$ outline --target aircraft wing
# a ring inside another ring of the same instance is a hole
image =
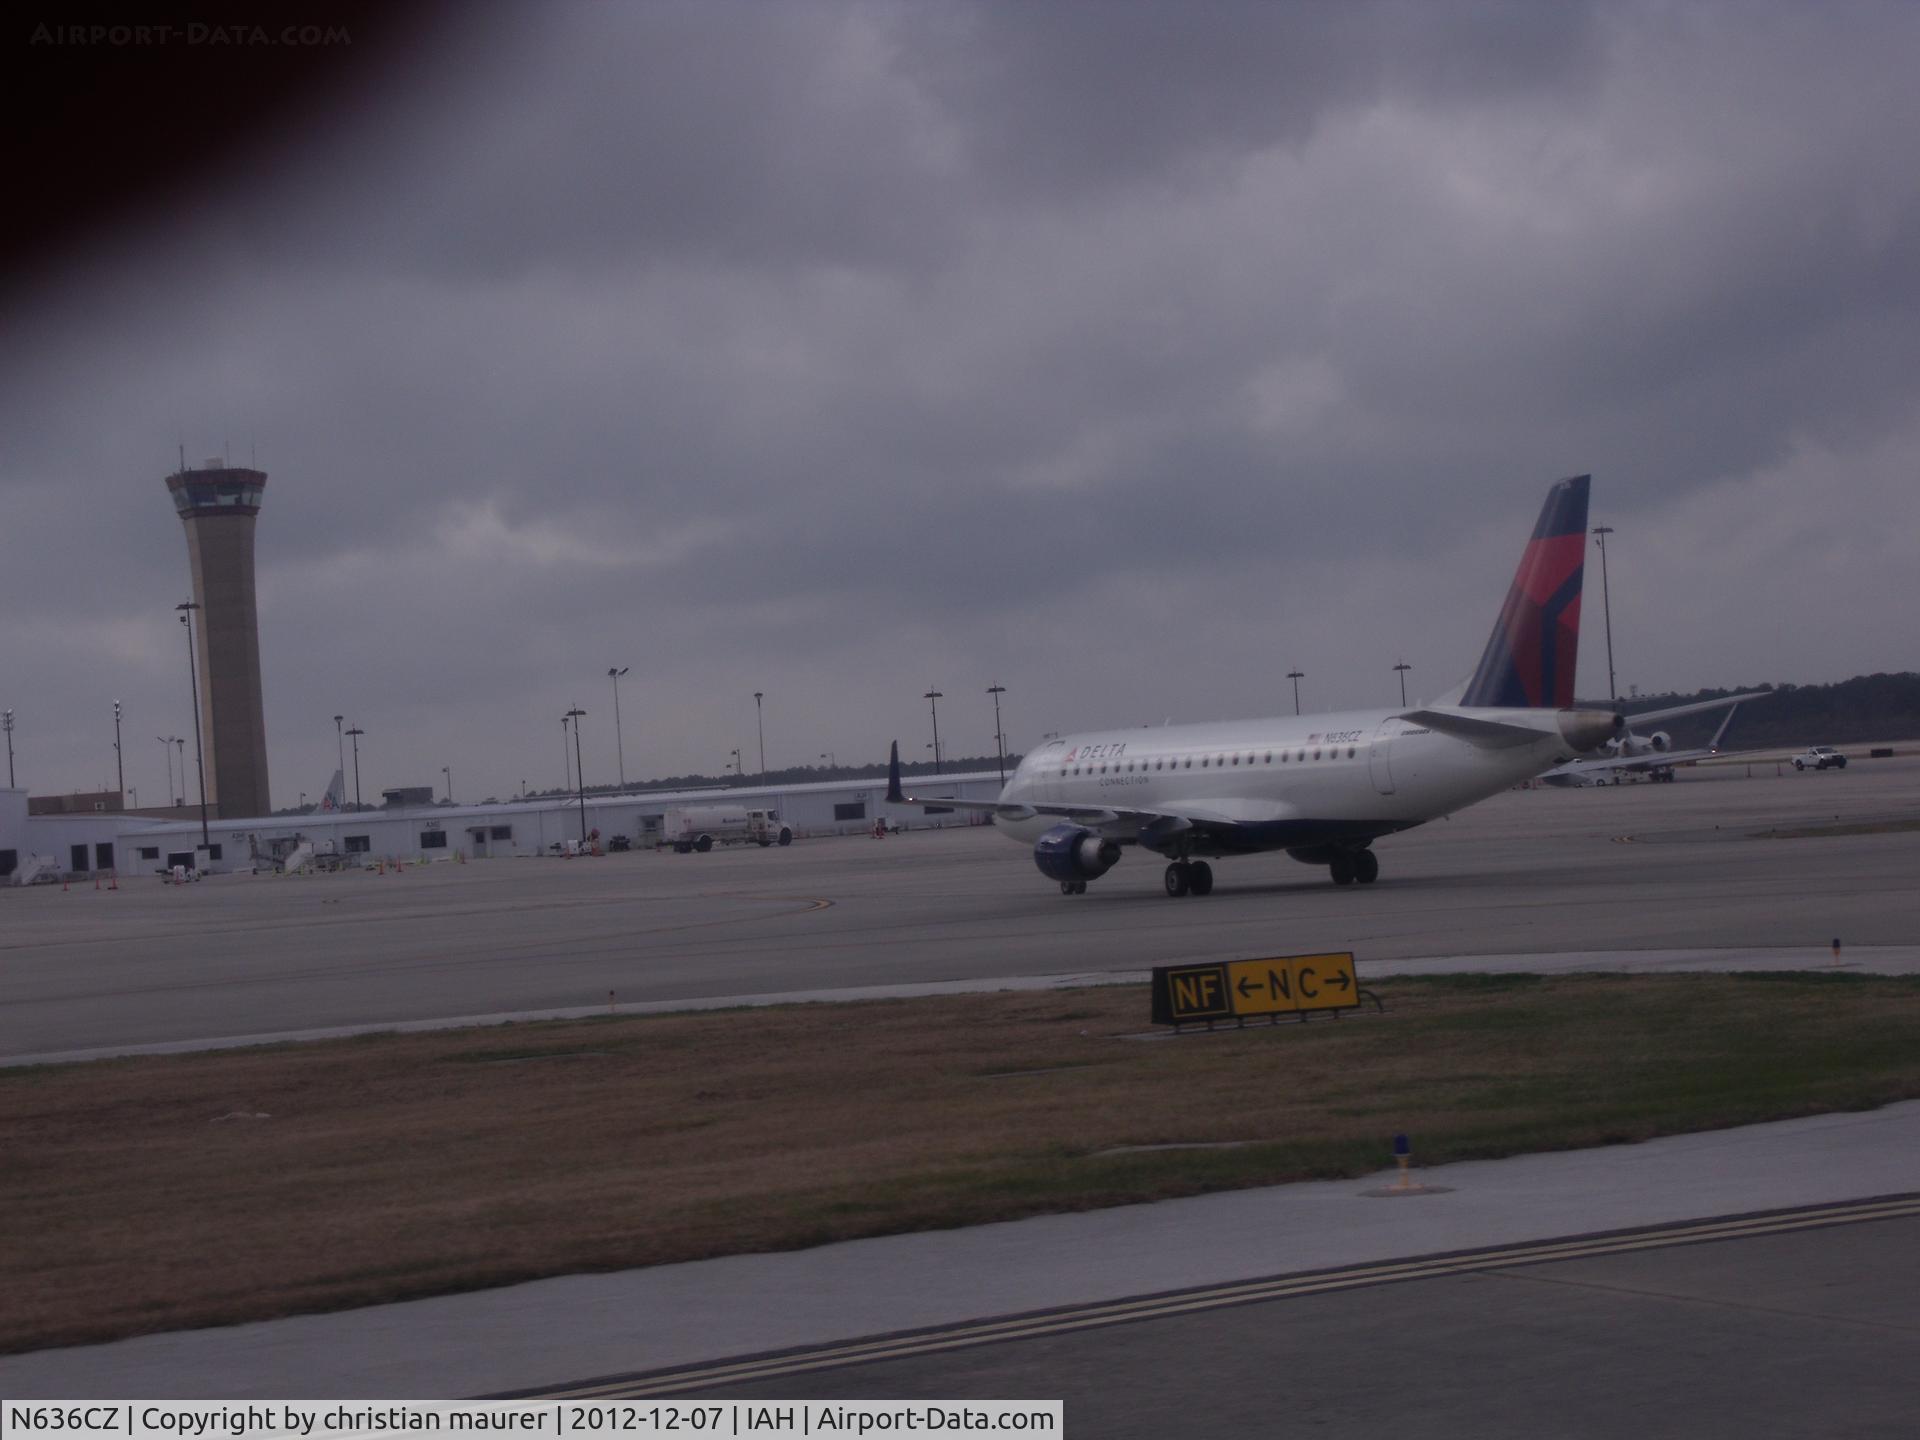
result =
[[[989,814],[1011,822],[1049,815],[1093,827],[1123,825],[1143,828],[1153,826],[1168,834],[1191,827],[1195,820],[1224,820],[1224,817],[1202,816],[1168,810],[1044,803],[1007,803],[910,794],[903,789],[896,741],[890,757],[886,802]]]
[[[908,795],[900,785],[900,746],[897,740],[887,764],[887,804],[923,804],[947,810],[971,810],[1005,820],[1032,820],[1037,816],[1053,816],[1095,829],[1116,826],[1171,836],[1196,826],[1230,826],[1266,816],[1232,816],[1214,813],[1217,806],[1166,808],[1142,808],[1120,804],[1003,804],[998,801],[961,801],[945,795]]]
[[[1043,802],[1013,804],[907,793],[901,782],[897,742],[890,757],[887,801],[891,804],[915,805],[987,814],[1010,823],[1044,816],[1080,825],[1122,841],[1133,841],[1152,850],[1170,854],[1182,835],[1209,836],[1233,846],[1233,837],[1244,834],[1249,827],[1281,824],[1299,818],[1295,808],[1284,801],[1246,798],[1215,798],[1191,801],[1174,800],[1156,807],[1105,806]],[[1510,727],[1490,726],[1495,731]]]
[[[1765,697],[1769,692],[1762,691],[1733,695],[1711,700],[1694,702],[1658,710],[1628,713],[1625,717],[1629,728],[1643,722],[1654,722],[1709,710],[1724,706],[1733,706],[1748,700]]]
[[[1690,763],[1717,755],[1722,752],[1707,748],[1659,752],[1635,756],[1570,761],[1543,772],[1538,779],[1552,784],[1576,784],[1620,773],[1642,773]]]

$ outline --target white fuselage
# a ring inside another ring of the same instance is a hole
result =
[[[1538,740],[1487,748],[1380,710],[1084,733],[1046,742],[1025,757],[1001,794],[1001,805],[1067,805],[1177,814],[1211,822],[1202,837],[1191,834],[1162,848],[1199,855],[1240,853],[1365,839],[1405,829],[1488,797],[1569,758],[1574,752],[1553,710],[1448,709],[1444,713],[1538,730]],[[997,813],[994,822],[1014,838],[1030,844],[1062,820],[1057,814],[1012,818]],[[1122,842],[1137,837],[1142,823],[1119,816],[1094,828]]]

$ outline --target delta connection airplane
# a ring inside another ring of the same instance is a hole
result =
[[[1573,698],[1590,476],[1577,476],[1552,485],[1476,671],[1446,702],[1410,708],[1095,732],[1054,739],[1025,756],[996,802],[909,795],[902,791],[897,741],[892,748],[889,802],[988,811],[997,827],[1032,848],[1036,866],[1067,895],[1083,894],[1132,845],[1168,858],[1163,881],[1169,897],[1210,894],[1214,877],[1207,859],[1282,850],[1303,863],[1327,866],[1334,884],[1372,883],[1380,873],[1372,842],[1487,798],[1625,733],[1622,716],[1611,710],[1574,710]]]

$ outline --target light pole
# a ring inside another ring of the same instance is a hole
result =
[[[754,696],[756,703],[756,718],[759,748],[759,771],[762,784],[766,783],[766,770],[764,746],[764,731],[762,702],[763,692],[755,691]]]
[[[560,721],[563,731],[563,794],[565,789],[573,788],[572,759],[569,743],[571,722],[564,713]]]
[[[1617,699],[1617,685],[1615,679],[1610,620],[1610,594],[1609,590],[1606,551],[1606,536],[1614,532],[1613,526],[1596,526],[1592,530],[1601,554],[1603,575],[1603,609],[1608,657],[1609,679],[1609,699]]]
[[[13,788],[15,784],[12,736],[14,727],[14,712],[9,707],[0,718],[0,723],[3,723],[7,747],[9,771],[9,788]]]
[[[584,802],[584,779],[580,743],[580,720],[587,713],[576,705],[566,713],[566,718],[573,720],[575,775],[578,788],[581,844],[586,845],[587,835]]]
[[[199,784],[203,848],[211,848],[208,828],[203,746],[197,690],[197,681],[191,616],[194,610],[201,608],[197,602],[187,601],[175,607],[186,630],[189,656],[190,682],[195,729],[196,765]]]
[[[345,747],[341,729],[344,717],[337,713],[333,718],[336,726],[338,752],[339,750],[339,767],[344,788],[345,762]]]
[[[184,807],[186,803],[185,794],[185,782],[184,737],[173,737],[173,742],[176,748],[178,776],[178,783],[181,792],[178,801],[178,807]]]
[[[357,725],[346,730],[345,734],[352,739],[355,808],[356,812],[362,809],[360,778],[360,769],[358,761],[358,738],[366,732]]]
[[[306,809],[306,792],[300,792],[298,808],[303,814]]]
[[[171,808],[175,803],[175,795],[172,766],[174,737],[155,737],[163,746],[163,755],[167,769],[167,803]]]
[[[1301,706],[1299,694],[1299,682],[1305,673],[1295,669],[1287,672],[1287,676],[1293,683],[1293,687],[1296,711],[1296,716],[1301,714]]]
[[[450,766],[442,766],[442,772],[445,780],[447,800],[449,804],[453,804],[453,799],[451,787]]]
[[[125,786],[121,728],[122,710],[121,702],[114,700],[113,706],[115,729],[114,747],[116,754],[116,763],[118,788],[124,807],[126,790]]]
[[[620,712],[618,679],[628,673],[630,667],[610,667],[607,673],[612,682],[614,703],[616,718],[616,742],[619,784],[623,790],[625,786],[623,744]]]
[[[940,774],[940,752],[937,719],[937,698],[943,698],[943,693],[931,688],[922,697],[929,700],[932,719],[933,739],[931,747],[934,753],[934,775]]]
[[[1402,661],[1397,663],[1393,668],[1399,675],[1401,702],[1403,708],[1407,705],[1405,683],[1405,673],[1412,668],[1408,663]]]
[[[994,697],[996,724],[996,743],[1001,784],[1005,784],[1004,753],[1004,738],[1002,730],[1000,703],[1000,695],[1004,693],[1006,687],[996,684],[988,687],[988,693]]]
[[[831,770],[837,768],[837,766],[833,752],[822,752],[818,757],[828,762],[828,768]]]
[[[730,750],[730,759],[737,779],[743,778],[742,773],[741,751],[737,748]]]

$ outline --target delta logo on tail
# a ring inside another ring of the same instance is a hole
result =
[[[1590,477],[1582,474],[1553,485],[1520,563],[1488,644],[1459,704],[1469,707],[1540,708],[1565,709],[1573,705]]]

